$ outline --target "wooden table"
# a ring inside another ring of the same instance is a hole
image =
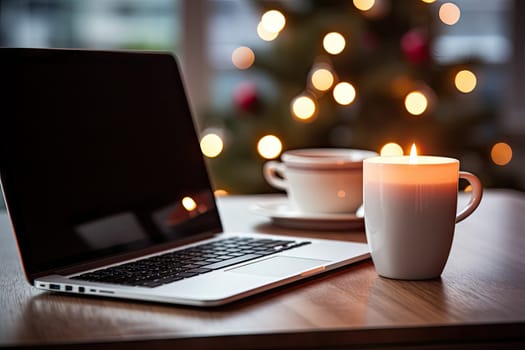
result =
[[[59,344],[76,345],[80,348],[171,349],[287,349],[302,348],[325,349],[333,348],[358,349],[385,348],[422,349],[465,348],[484,349],[525,348],[525,194],[507,190],[487,190],[478,211],[458,225],[450,257],[442,277],[437,280],[415,282],[390,280],[378,276],[369,260],[219,308],[203,309],[117,300],[88,298],[40,292],[28,285],[24,278],[6,213],[0,214],[0,346],[28,346],[38,344],[55,349]],[[250,204],[275,199],[275,195],[222,197],[219,201],[226,231],[254,230],[264,232],[360,241],[365,241],[364,232],[322,232],[293,230],[273,226],[267,218],[251,214],[248,209]]]

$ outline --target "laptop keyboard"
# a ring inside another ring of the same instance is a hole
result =
[[[182,279],[188,278],[272,254],[311,243],[306,241],[300,242],[289,240],[284,240],[257,238],[231,237],[184,249],[171,252],[102,269],[72,277],[74,279],[96,282],[112,283],[132,286],[155,287]]]

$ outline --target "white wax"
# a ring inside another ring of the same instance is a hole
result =
[[[414,164],[410,162],[410,156],[395,157],[375,157],[366,159],[365,162],[368,164],[367,173],[364,177],[369,181],[384,182],[404,184],[421,184],[425,183],[432,184],[457,181],[459,169],[459,160],[452,158],[428,156],[417,156]]]

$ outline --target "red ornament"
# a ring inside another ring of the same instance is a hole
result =
[[[412,29],[403,35],[401,39],[401,48],[407,60],[408,61],[415,64],[419,64],[424,63],[428,61],[430,57],[430,51],[429,47],[428,38],[425,32],[419,29]]]
[[[247,112],[251,113],[256,112],[259,105],[259,100],[255,84],[248,82],[243,82],[236,87],[233,93],[233,99],[236,107],[243,112]]]

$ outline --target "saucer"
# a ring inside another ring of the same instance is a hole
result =
[[[290,207],[287,197],[274,201],[255,204],[250,207],[251,211],[256,214],[271,218],[273,223],[281,227],[301,229],[312,230],[352,230],[363,229],[364,225],[363,211],[360,208],[357,213],[347,214],[304,213]]]

